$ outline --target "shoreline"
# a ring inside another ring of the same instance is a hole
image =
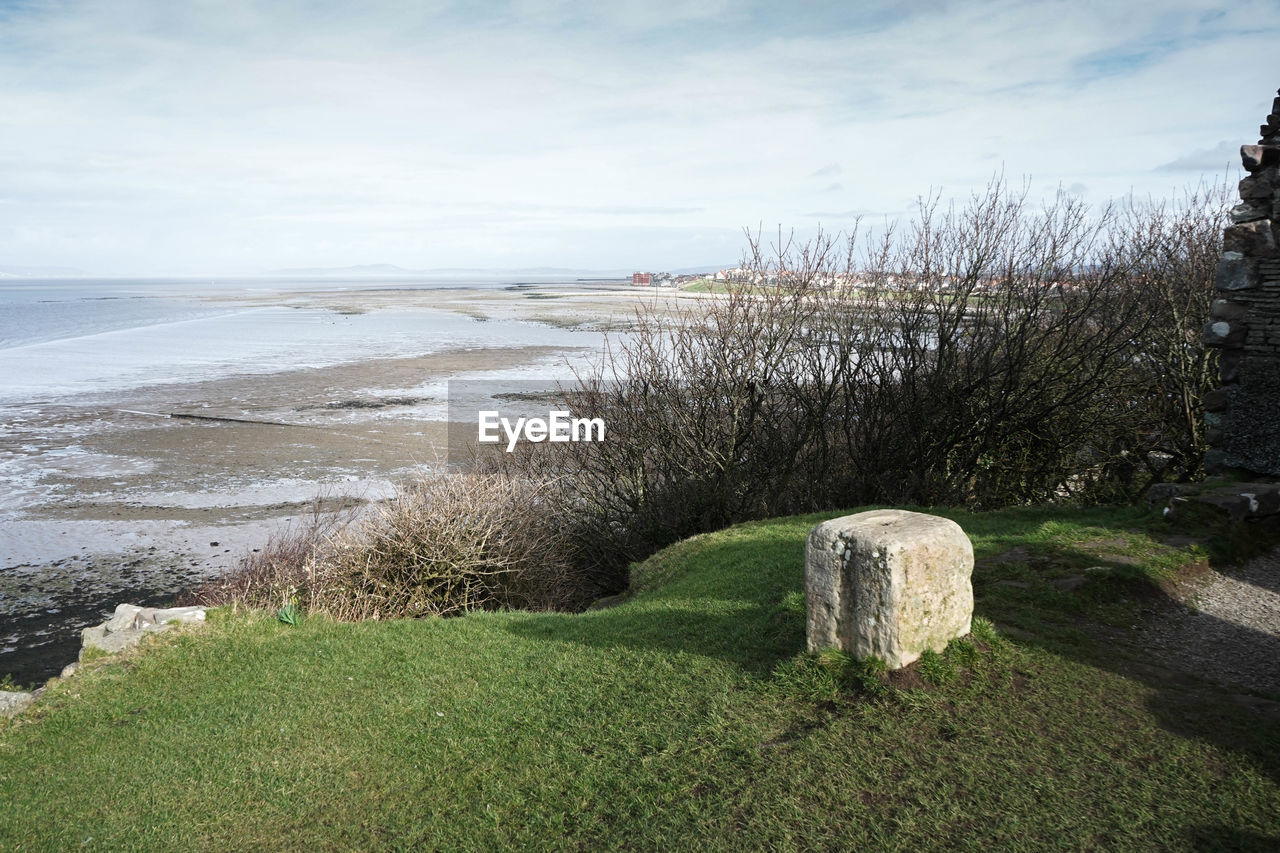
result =
[[[307,516],[314,499],[371,501],[392,494],[396,480],[433,465],[444,454],[447,430],[443,380],[452,377],[556,375],[566,362],[591,356],[591,348],[557,340],[547,345],[504,346],[501,340],[410,356],[362,358],[322,367],[299,367],[137,387],[121,392],[88,393],[8,407],[0,454],[11,490],[0,502],[0,673],[20,683],[41,683],[77,656],[80,628],[101,622],[122,602],[151,606],[166,604],[183,591],[227,570],[274,532]],[[552,329],[578,329],[598,343],[602,330],[620,328],[639,299],[673,295],[634,289],[536,285],[516,290],[340,291],[264,293],[245,299],[341,312],[356,309],[367,312],[432,307],[471,317],[477,324],[504,321]],[[200,415],[199,419],[164,417],[175,413]]]

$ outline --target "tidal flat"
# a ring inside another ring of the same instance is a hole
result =
[[[445,452],[449,379],[564,379],[600,355],[606,330],[624,333],[638,300],[677,301],[672,291],[578,283],[442,288],[383,282],[321,289],[222,288],[183,295],[201,308],[176,322],[146,323],[0,348],[0,673],[20,684],[39,684],[77,656],[80,628],[105,620],[117,603],[166,604],[182,591],[233,567],[241,557],[313,512],[380,499],[393,493],[397,481],[439,464]]]

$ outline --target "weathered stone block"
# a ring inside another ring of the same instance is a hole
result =
[[[1242,179],[1238,185],[1240,197],[1245,200],[1264,199],[1270,199],[1276,188],[1276,171],[1271,169],[1252,174]]]
[[[1241,322],[1231,323],[1219,320],[1208,323],[1204,328],[1202,334],[1202,341],[1205,346],[1219,347],[1234,346],[1243,342],[1247,330],[1245,325]]]
[[[831,520],[813,527],[806,544],[807,647],[812,651],[835,646],[860,659],[873,655],[882,658],[892,670],[916,661],[925,650],[942,651],[951,639],[967,634],[971,629],[973,547],[957,523],[937,516],[897,510],[874,510]]]
[[[1243,304],[1225,299],[1216,299],[1211,304],[1210,315],[1213,320],[1221,320],[1229,322],[1243,319],[1247,316],[1248,308]]]
[[[1217,289],[1225,291],[1238,291],[1256,287],[1260,281],[1258,260],[1239,257],[1234,258],[1225,258],[1218,263],[1215,273],[1215,284]]]
[[[1224,450],[1219,447],[1223,439],[1222,430],[1217,430],[1215,436],[1209,436],[1210,430],[1206,430],[1206,439],[1212,446],[1205,452],[1204,465],[1206,472],[1213,474],[1219,474],[1225,472],[1229,467],[1228,456]]]
[[[1240,224],[1270,218],[1273,205],[1267,200],[1259,199],[1242,202],[1231,209],[1230,216],[1233,223]]]
[[[1242,350],[1230,349],[1221,353],[1219,359],[1219,371],[1221,383],[1228,384],[1237,382],[1239,377],[1239,367],[1242,360]]]
[[[1202,404],[1206,412],[1220,412],[1225,410],[1229,407],[1230,401],[1230,390],[1225,388],[1219,388],[1204,394],[1202,400]]]
[[[1271,257],[1275,254],[1276,244],[1270,221],[1265,219],[1229,226],[1224,231],[1224,251],[1234,251],[1250,257]]]
[[[0,717],[12,717],[24,711],[33,701],[33,693],[21,691],[0,691]]]
[[[1243,145],[1240,150],[1243,167],[1248,171],[1253,172],[1280,163],[1280,147],[1269,145]]]

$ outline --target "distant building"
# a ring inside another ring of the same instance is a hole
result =
[[[633,272],[632,284],[639,286],[652,286],[652,275],[647,272]]]

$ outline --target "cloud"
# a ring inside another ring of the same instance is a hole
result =
[[[808,212],[801,214],[804,218],[835,220],[849,220],[862,218],[875,215],[883,215],[865,208],[854,208],[841,211],[822,211]]]
[[[1240,147],[1242,143],[1223,140],[1211,147],[1195,150],[1155,167],[1155,171],[1166,172],[1220,173],[1240,164]]]
[[[66,0],[62,3],[0,6],[0,182],[6,202],[0,224],[0,256],[17,263],[134,272],[342,265],[391,259],[407,267],[483,266],[491,245],[519,263],[582,266],[614,253],[618,265],[686,266],[725,256],[722,239],[745,223],[820,219],[837,190],[861,211],[901,210],[932,187],[959,197],[990,179],[994,151],[1012,179],[1031,174],[1050,196],[1062,184],[1094,200],[1131,191],[1162,194],[1174,175],[1219,171],[1238,156],[1203,147],[1218,138],[1247,140],[1270,106],[1271,90],[1238,85],[1238,56],[1264,56],[1280,35],[1280,9],[1265,0],[1244,0],[1223,8],[1182,0],[1144,9],[1101,3],[852,4],[812,2],[781,10],[764,3],[535,0],[501,4],[234,0],[191,2]],[[667,235],[646,244],[675,254],[646,261],[634,255],[639,234]],[[672,239],[668,227],[716,237],[710,244]]]

